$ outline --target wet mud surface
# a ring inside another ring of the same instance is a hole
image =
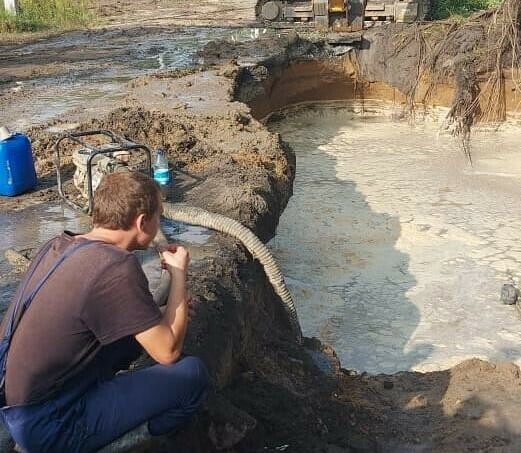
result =
[[[473,359],[445,371],[421,374],[409,372],[375,376],[348,371],[349,365],[339,363],[333,350],[316,340],[306,340],[306,350],[295,343],[281,307],[258,264],[233,240],[216,233],[190,269],[190,289],[194,297],[196,315],[189,328],[187,351],[201,355],[211,370],[215,389],[206,408],[187,429],[174,437],[158,439],[133,451],[229,452],[326,452],[383,451],[388,452],[419,451],[520,451],[520,370],[511,363],[493,364]],[[276,86],[275,80],[293,63],[324,59],[323,69],[349,67],[344,61],[330,60],[334,53],[319,43],[309,43],[288,35],[270,45],[210,45],[202,55],[217,65],[209,71],[189,71],[188,76],[175,71],[143,76],[131,82],[117,99],[90,114],[33,123],[26,130],[32,140],[41,184],[36,191],[15,199],[0,199],[0,220],[6,225],[18,215],[30,217],[31,206],[55,204],[58,200],[55,185],[52,146],[56,131],[73,128],[107,127],[152,147],[165,146],[175,170],[189,176],[172,194],[174,201],[185,202],[230,216],[249,226],[265,241],[274,236],[278,220],[291,195],[296,156],[277,134],[270,133],[258,119],[255,108],[262,97],[265,113]],[[2,108],[14,108],[18,95],[15,77],[37,78],[76,70],[74,61],[82,61],[80,49],[70,49],[69,61],[57,61],[56,68],[44,58],[31,69],[18,67],[25,44],[4,50],[3,78],[13,71],[13,78],[2,86]],[[323,81],[335,83],[323,72],[298,85],[309,93]],[[153,8],[162,2],[142,2],[144,10],[159,23],[162,19]],[[319,369],[308,350],[320,352],[329,372]],[[106,17],[116,17],[119,3],[106,2]],[[1,279],[2,293],[6,294],[17,279]],[[126,39],[137,41],[146,28],[135,29]],[[94,60],[103,60],[103,51],[97,48]],[[120,49],[109,49],[117,62]],[[32,103],[29,92],[24,102]]]
[[[173,26],[169,27],[156,25],[144,27],[101,29],[74,32],[27,44],[4,45],[0,62],[0,107],[3,113],[1,117],[13,126],[21,129],[59,119],[71,122],[108,113],[125,98],[128,82],[138,76],[163,71],[169,71],[181,75],[207,63],[204,57],[197,54],[206,43],[221,40],[247,41],[254,39],[259,30],[250,28],[196,27],[190,28]]]

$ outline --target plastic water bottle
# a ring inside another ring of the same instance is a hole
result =
[[[169,185],[170,181],[170,175],[169,166],[167,158],[166,151],[162,149],[157,149],[156,152],[155,159],[153,167],[154,173],[154,178],[161,186],[165,186]]]

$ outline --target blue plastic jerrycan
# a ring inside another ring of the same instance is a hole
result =
[[[4,127],[0,127],[0,195],[5,196],[15,196],[27,191],[35,187],[37,183],[37,178],[34,165],[30,141],[26,135],[19,133],[9,133],[8,129]]]

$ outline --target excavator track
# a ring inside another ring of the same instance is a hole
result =
[[[340,32],[360,31],[364,28],[395,22],[409,23],[423,21],[429,18],[431,7],[431,0],[347,0],[344,5],[335,0],[259,0],[255,6],[256,17],[267,26],[276,28],[309,27],[325,30]]]

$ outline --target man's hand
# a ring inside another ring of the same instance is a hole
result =
[[[186,248],[182,246],[175,244],[170,244],[161,251],[162,259],[161,263],[163,268],[169,271],[171,274],[175,272],[182,272],[186,274],[189,262],[189,254]]]
[[[169,294],[162,321],[157,325],[137,335],[136,339],[141,344],[154,360],[161,364],[170,364],[175,362],[182,352],[187,325],[190,306],[188,294],[186,288],[186,277],[189,260],[189,253],[184,247],[177,245],[168,245],[162,249],[162,265],[172,276]]]

